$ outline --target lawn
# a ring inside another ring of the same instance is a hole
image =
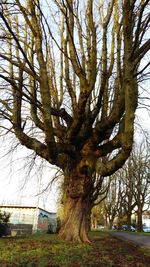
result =
[[[18,266],[23,267],[27,266],[28,267],[73,267],[122,267],[148,267],[150,260],[150,255],[147,249],[145,250],[140,249],[135,246],[123,241],[116,238],[106,233],[94,232],[96,233],[91,233],[92,245],[86,245],[75,243],[60,241],[56,235],[34,235],[25,237],[1,238],[0,241],[0,267],[16,267]]]

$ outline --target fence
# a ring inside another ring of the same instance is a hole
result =
[[[32,230],[33,226],[32,224],[8,224],[9,228],[9,231],[12,236],[21,235],[32,234]]]

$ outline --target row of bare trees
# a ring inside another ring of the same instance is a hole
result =
[[[93,221],[96,220],[96,223],[101,221],[101,222],[111,229],[113,224],[116,224],[119,229],[122,224],[127,224],[129,230],[133,222],[137,224],[137,231],[143,231],[143,225],[142,218],[143,212],[149,210],[150,206],[150,159],[149,146],[142,144],[138,147],[135,147],[126,163],[123,168],[116,172],[111,179],[110,185],[107,196],[105,198],[100,204],[99,206],[94,208],[92,215]],[[133,213],[134,215],[134,221],[132,218]]]

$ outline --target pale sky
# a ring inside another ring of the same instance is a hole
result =
[[[40,167],[40,161],[36,160],[36,166],[31,166],[32,170],[29,175],[29,172],[28,174],[29,166],[24,169],[25,159],[26,156],[29,160],[28,150],[25,148],[20,146],[20,149],[15,153],[13,157],[10,155],[0,159],[0,204],[17,204],[33,206],[38,206],[52,212],[56,212],[57,206],[58,190],[55,183],[53,186],[49,186],[45,192],[41,194],[41,193],[47,186],[52,178],[55,174],[56,170],[53,166],[48,166],[50,165]],[[4,155],[4,148],[6,148],[7,142],[3,143],[0,138],[1,151],[1,155]],[[29,165],[27,161],[25,165]]]

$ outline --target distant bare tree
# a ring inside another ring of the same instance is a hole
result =
[[[142,143],[139,148],[136,148],[132,153],[132,168],[133,176],[132,176],[134,180],[135,186],[133,190],[133,194],[136,202],[137,208],[137,231],[143,231],[142,215],[144,210],[149,208],[150,206],[150,153],[149,146],[146,146]]]
[[[128,160],[125,164],[122,169],[116,172],[114,176],[115,176],[110,185],[107,197],[103,200],[105,201],[101,204],[104,206],[104,213],[107,218],[110,227],[112,227],[113,222],[116,217],[117,219],[119,228],[123,220],[128,225],[128,229],[130,229],[132,222],[132,214],[137,212],[137,230],[141,232],[143,228],[142,219],[142,215],[144,210],[150,208],[150,160],[149,145],[143,141],[140,145],[136,144]]]

